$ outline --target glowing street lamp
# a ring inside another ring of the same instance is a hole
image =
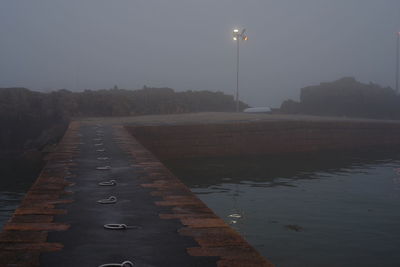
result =
[[[237,28],[233,30],[233,40],[236,41],[237,45],[237,70],[236,89],[236,112],[240,111],[239,110],[239,44],[240,40],[247,41],[248,39],[248,37],[244,34],[246,30],[247,29],[244,29],[241,31]]]

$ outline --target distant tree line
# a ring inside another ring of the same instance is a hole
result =
[[[32,148],[39,149],[61,137],[67,126],[71,117],[101,116],[129,116],[149,114],[166,114],[209,111],[234,111],[235,103],[233,97],[220,92],[200,91],[193,91],[177,92],[169,88],[152,88],[144,86],[141,90],[132,90],[118,89],[115,85],[114,89],[98,90],[86,90],[82,92],[73,92],[66,90],[60,90],[47,93],[36,92],[23,88],[0,88],[0,151],[4,152],[17,150],[21,151]],[[240,105],[242,109],[248,106],[241,101]]]
[[[366,84],[357,81],[351,77],[346,77],[330,83],[322,83],[319,85],[306,87],[301,89],[300,102],[289,100],[283,102],[280,108],[280,112],[292,114],[304,114],[330,116],[339,116],[382,119],[400,119],[400,96],[392,89],[388,87],[384,88],[378,85],[372,83]]]

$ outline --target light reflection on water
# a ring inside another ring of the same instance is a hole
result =
[[[240,158],[185,160],[166,162],[168,166],[210,207],[236,229],[264,255],[278,266],[288,267],[299,266],[400,266],[400,157],[396,155],[377,154],[373,157],[359,156],[344,156],[332,157],[318,156],[306,158]]]

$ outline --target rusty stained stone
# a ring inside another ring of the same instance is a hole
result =
[[[41,184],[36,184],[32,189],[32,190],[37,191],[58,191],[62,190],[68,185],[67,183],[63,184],[53,184],[39,183]]]
[[[158,186],[162,186],[171,184],[171,182],[164,180],[154,180],[153,183],[145,184],[145,185],[149,185],[149,187],[153,186],[157,187]],[[145,187],[147,186],[143,186]]]
[[[64,166],[67,166],[68,162],[59,162],[52,160],[54,161],[49,162],[46,166],[45,169],[61,169],[65,170],[67,168]]]
[[[1,233],[0,234],[0,243],[6,243],[4,242],[13,243],[42,243],[46,241],[47,237],[47,232],[43,231],[5,231]]]
[[[40,199],[41,197],[39,196],[44,196],[41,198],[48,197],[56,197],[56,199],[59,198],[64,195],[68,195],[67,191],[63,191],[63,189],[57,190],[48,190],[36,188],[31,188],[27,195],[28,196],[32,195],[37,198]]]
[[[61,167],[50,167],[46,165],[43,170],[42,173],[46,176],[50,176],[52,172],[53,173],[58,174],[63,173],[67,171],[68,171],[68,167],[65,166]]]
[[[167,195],[162,198],[167,201],[183,201],[187,202],[194,201],[199,201],[199,199],[195,196],[192,194],[187,194],[185,195]]]
[[[54,184],[58,184],[67,185],[70,183],[66,181],[65,182],[64,178],[54,177],[55,176],[50,176],[48,177],[42,177],[39,179],[40,183]]]
[[[53,209],[55,208],[54,204],[50,204],[46,202],[39,200],[34,201],[36,202],[23,201],[21,205],[18,207],[21,209]]]
[[[55,199],[57,198],[51,199],[53,198],[48,199],[47,197],[43,198],[39,198],[37,195],[37,197],[33,197],[25,198],[23,202],[20,207],[36,207],[40,206],[44,208],[45,207],[54,207],[54,205],[59,204],[68,204],[73,202],[73,199]]]
[[[171,191],[190,192],[191,192],[189,188],[187,188],[187,186],[182,183],[178,181],[172,180],[157,180],[152,183],[141,184],[142,187],[147,188],[155,188],[156,190],[160,190],[164,191],[168,190]]]
[[[175,181],[170,178],[166,176],[157,175],[149,174],[145,174],[147,175],[142,175],[142,177],[150,181],[151,181],[155,182],[160,180],[161,179],[165,181],[172,181],[177,182]]]
[[[36,195],[56,195],[60,196],[65,195],[69,195],[73,194],[73,193],[69,191],[65,191],[65,189],[55,190],[47,190],[41,189],[39,190],[35,188],[31,188],[29,192],[28,193]]]
[[[159,197],[172,196],[172,195],[177,196],[177,195],[184,196],[190,196],[191,194],[191,193],[187,191],[177,190],[169,189],[171,190],[159,190],[150,192],[150,195]]]
[[[220,260],[217,262],[217,266],[220,267],[274,267],[275,265],[267,261],[263,262],[261,262],[258,260],[250,260],[248,259],[244,260],[237,259],[233,260]]]
[[[248,242],[244,240],[240,235],[230,228],[226,227],[220,228],[183,228],[178,231],[181,235],[193,237],[196,241],[201,247],[223,247],[230,246],[228,247],[239,246],[246,246]]]
[[[191,228],[202,228],[221,227],[229,227],[222,219],[218,218],[206,219],[198,218],[195,218],[191,219],[181,219],[182,224],[186,225]]]
[[[170,189],[174,189],[181,188],[183,189],[183,185],[182,185],[178,183],[152,183],[150,184],[141,184],[142,187],[147,188],[156,188],[160,190]]]
[[[174,194],[176,193],[170,190],[160,190],[158,191],[151,191],[150,194],[151,196],[160,197],[167,195]]]
[[[153,171],[157,172],[161,170],[163,170],[163,165],[156,161],[150,161],[153,160],[152,157],[148,157],[146,158],[138,158],[138,163],[144,170],[149,171]]]
[[[154,184],[158,184],[161,186],[165,186],[172,185],[177,187],[175,188],[179,188],[179,191],[184,191],[183,186],[183,184],[179,181],[165,177],[167,178],[161,178],[163,182],[162,183],[158,182],[160,181],[160,177],[155,178],[147,177],[146,178],[147,182],[150,183]]]
[[[158,170],[156,171],[152,171],[148,173],[149,178],[155,178],[159,177],[157,178],[162,179],[166,177],[169,178],[174,178],[172,177],[167,177],[170,176],[165,173],[165,172]]]
[[[199,237],[216,236],[221,236],[221,238],[234,238],[235,240],[239,240],[239,239],[244,241],[240,234],[238,234],[235,230],[230,227],[207,228],[192,228],[186,227],[178,230],[178,231],[181,235],[194,237],[195,238]]]
[[[44,169],[42,172],[43,175],[46,176],[62,176],[64,174],[68,173],[68,169],[62,170],[48,169]]]
[[[148,176],[146,172],[142,170],[141,171],[139,167],[137,167],[135,172],[134,173],[138,176],[142,177],[146,177]]]
[[[151,161],[153,161],[154,160],[152,156],[148,155],[148,153],[138,153],[133,151],[132,154],[136,155],[135,156],[135,157],[141,166],[146,166],[146,162]],[[133,149],[135,149],[134,147]]]
[[[198,200],[186,200],[188,201],[181,200],[183,201],[177,200],[172,200],[168,201],[157,201],[154,203],[158,206],[185,206],[187,205],[192,206],[196,206],[196,205],[200,206],[204,205],[203,203]]]
[[[173,178],[170,174],[159,168],[153,168],[143,167],[142,165],[142,167],[144,171],[150,179],[151,178],[155,177],[153,178],[159,177],[160,180],[165,180]]]
[[[55,204],[53,205],[60,204],[69,204],[75,201],[72,199],[57,199],[59,200],[54,200],[46,201],[46,203],[51,204]]]
[[[137,159],[144,158],[148,160],[141,162],[139,162],[140,165],[150,167],[159,167],[163,165],[158,161],[154,160],[154,158],[150,153],[145,150],[135,149],[137,150],[133,152],[136,153],[140,153],[142,154],[141,158],[140,156],[136,157],[139,158]]]
[[[215,215],[211,214],[205,214],[188,213],[184,214],[159,214],[159,217],[162,219],[194,219],[199,218],[208,219],[212,219],[219,218]]]
[[[34,208],[28,209],[30,208],[17,208],[14,213],[16,215],[26,215],[30,214],[35,215],[33,214],[43,215],[47,215],[66,214],[67,212],[67,211],[63,209],[56,209],[38,208]]]
[[[215,215],[210,208],[209,208],[205,205],[187,205],[185,206],[181,206],[173,207],[172,210],[174,213],[181,214],[190,214],[194,213],[199,214],[211,214]]]
[[[55,191],[57,192],[62,191],[67,186],[71,185],[73,183],[69,181],[66,181],[62,183],[53,183],[44,181],[40,181],[40,182],[33,185],[30,190],[38,192],[38,191],[44,193],[51,193]]]
[[[187,252],[192,256],[199,257],[203,256],[204,257],[221,257],[221,260],[239,260],[253,262],[257,261],[261,264],[268,264],[268,262],[256,251],[248,245],[244,246],[225,247],[195,247],[187,248]],[[268,265],[258,265],[261,266],[270,266]]]
[[[158,176],[165,177],[172,176],[169,173],[164,170],[161,166],[159,167],[154,167],[142,166],[142,167],[145,171],[151,175],[153,175]]]
[[[48,223],[53,222],[54,219],[52,215],[15,215],[11,218],[11,222],[14,223]]]
[[[160,179],[169,179],[174,178],[168,171],[163,169],[164,168],[158,168],[150,167],[152,168],[142,166],[143,169],[148,175],[156,177],[160,177]]]
[[[40,182],[41,181],[47,180],[53,182],[64,182],[62,178],[61,177],[57,175],[53,175],[49,173],[45,172],[41,172],[39,176],[35,182],[36,183]],[[65,170],[61,172],[64,173],[68,172],[69,169],[68,168]],[[57,181],[59,178],[60,180],[61,181]],[[58,179],[56,180],[54,179]]]
[[[43,252],[47,252],[58,251],[62,249],[63,245],[59,243],[54,243],[45,242],[41,243],[0,243],[0,250],[9,251],[19,250],[26,251],[37,250]]]
[[[6,231],[14,230],[21,231],[64,231],[69,229],[70,225],[62,223],[15,223],[11,222],[6,224],[3,229]]]
[[[49,193],[51,194],[46,193],[46,194],[38,192],[30,191],[29,191],[24,199],[24,201],[28,201],[47,200],[56,200],[60,198],[63,194],[59,192],[55,193]]]

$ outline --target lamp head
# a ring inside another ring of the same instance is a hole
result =
[[[248,37],[244,34],[246,30],[247,29],[243,29],[240,31],[239,29],[235,28],[233,31],[233,40],[236,41],[242,40],[247,41],[248,39]]]

